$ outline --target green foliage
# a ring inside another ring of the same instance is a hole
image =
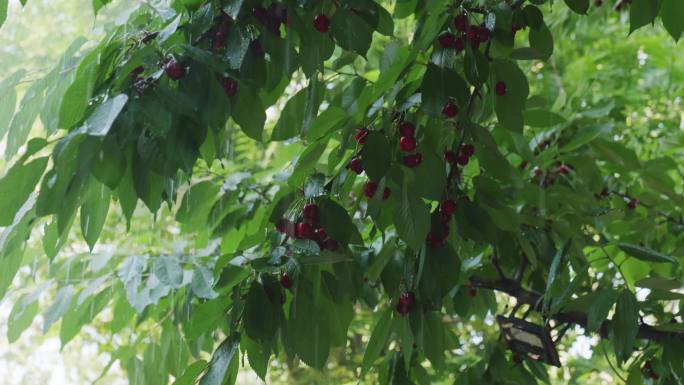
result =
[[[677,1],[633,0],[611,10],[590,1],[314,1],[200,0],[141,5],[129,11],[125,25],[109,26],[98,45],[78,38],[44,77],[30,80],[22,70],[0,82],[0,134],[6,137],[7,172],[0,179],[0,294],[4,295],[22,265],[44,283],[35,290],[19,290],[8,323],[8,339],[15,342],[42,309],[44,332],[59,322],[62,346],[105,313],[107,332],[131,337],[109,345],[132,383],[232,385],[246,362],[265,381],[283,371],[297,379],[301,362],[323,377],[340,368],[339,378],[384,384],[473,383],[567,383],[533,358],[508,353],[491,322],[492,316],[524,305],[530,321],[552,327],[564,350],[580,333],[597,334],[615,353],[589,362],[563,354],[563,364],[576,380],[598,383],[592,373],[612,368],[632,382],[672,383],[683,376],[681,340],[682,216],[681,105],[676,99],[684,77],[659,31],[641,27],[660,21],[675,41],[682,37],[684,10]],[[117,241],[126,246],[106,255],[97,245]],[[94,12],[106,11],[109,1],[92,1]],[[0,1],[0,24],[4,21],[8,2]],[[463,14],[469,22],[465,32],[456,20]],[[46,305],[38,298],[52,287]],[[139,243],[126,241],[140,230]],[[39,253],[30,245],[40,239]]]

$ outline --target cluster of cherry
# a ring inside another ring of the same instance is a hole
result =
[[[321,250],[328,250],[333,251],[339,249],[339,243],[328,236],[325,230],[320,224],[319,209],[316,204],[307,204],[303,207],[299,221],[295,222],[285,218],[280,219],[276,224],[277,231],[293,239],[308,239],[316,242]]]
[[[469,25],[469,21],[468,16],[464,14],[460,14],[454,18],[455,34],[448,31],[442,33],[438,38],[438,42],[441,47],[445,49],[454,49],[458,53],[464,50],[466,41],[470,44],[471,48],[475,50],[479,49],[481,43],[486,43],[491,37],[491,31],[484,25],[479,26],[473,25]]]

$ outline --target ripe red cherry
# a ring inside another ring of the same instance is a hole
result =
[[[558,166],[557,171],[557,173],[562,174],[567,174],[571,171],[570,167],[563,163],[562,163]]]
[[[314,234],[314,232],[312,228],[309,224],[302,222],[301,222],[296,225],[295,237],[299,239],[310,239]]]
[[[456,210],[456,202],[450,199],[446,199],[441,203],[440,210],[443,215],[447,216],[451,216]]]
[[[407,315],[410,311],[415,303],[415,294],[412,292],[405,292],[400,294],[400,297],[396,309],[399,314],[403,316]]]
[[[362,163],[360,158],[359,157],[355,157],[350,160],[350,161],[348,165],[348,168],[357,174],[361,174],[363,171]]]
[[[464,14],[460,14],[455,17],[454,22],[456,29],[462,32],[466,32],[468,27],[468,17]]]
[[[475,152],[475,147],[471,144],[466,144],[462,147],[461,152],[461,153],[469,157],[471,157]]]
[[[456,160],[457,156],[454,150],[449,150],[445,152],[444,157],[445,161],[450,164],[453,164]]]
[[[404,292],[400,294],[400,296],[399,301],[409,306],[411,306],[415,304],[415,293],[408,291],[409,292]]]
[[[236,81],[230,78],[226,77],[225,77],[221,79],[221,85],[225,93],[228,97],[232,97],[235,96],[238,90],[238,85]]]
[[[523,362],[523,358],[522,357],[519,353],[515,353],[512,358],[514,363],[519,364],[521,364]]]
[[[427,237],[426,238],[426,243],[432,248],[442,248],[444,245],[445,241],[443,237],[436,235],[432,233],[428,233]]]
[[[387,187],[385,187],[383,191],[383,195],[382,199],[384,200],[388,199],[391,194],[391,190]]]
[[[422,163],[422,154],[418,153],[410,155],[406,155],[403,159],[403,161],[404,165],[410,168],[414,168]]]
[[[627,203],[627,207],[632,210],[637,208],[636,207],[638,206],[639,202],[639,200],[635,198],[630,198],[629,202]]]
[[[173,59],[166,64],[165,70],[168,77],[173,80],[180,80],[185,76],[186,72],[184,67],[179,63]]]
[[[476,289],[471,287],[468,291],[468,295],[471,297],[473,297],[477,296],[477,291]]]
[[[319,212],[318,210],[318,206],[314,204],[308,204],[303,207],[302,216],[303,214],[304,219],[313,222],[317,222],[318,220],[318,216]]]
[[[471,47],[476,51],[479,47],[480,43],[479,32],[479,28],[476,26],[470,26],[467,31],[466,36],[471,45]]]
[[[226,33],[222,31],[217,31],[215,35],[213,46],[214,51],[217,51],[223,48],[225,43]]]
[[[264,57],[265,51],[260,41],[258,40],[254,40],[250,45],[250,49],[253,54],[260,57]]]
[[[481,43],[487,42],[490,38],[491,35],[489,29],[488,29],[485,27],[480,27],[478,31],[478,38]]]
[[[370,181],[365,184],[363,188],[363,192],[366,197],[370,199],[374,196],[377,189],[377,184],[373,182]]]
[[[131,75],[135,78],[137,77],[144,72],[144,67],[142,66],[138,66],[131,71]]]
[[[287,233],[288,228],[292,227],[293,223],[285,218],[281,218],[276,224],[276,228],[278,232],[283,233]]]
[[[399,131],[401,136],[406,137],[414,137],[415,135],[416,128],[415,127],[412,123],[408,122],[404,121],[406,122],[402,122],[399,126]]]
[[[456,116],[458,112],[458,109],[456,105],[451,102],[449,102],[443,107],[442,112],[442,113],[445,117],[450,118],[452,118]]]
[[[327,15],[321,13],[315,16],[313,23],[316,30],[321,33],[325,33],[329,32],[330,28],[330,20]]]
[[[337,250],[339,248],[339,244],[336,240],[332,239],[326,239],[324,242],[324,248],[328,250],[333,251]]]
[[[365,144],[367,136],[369,132],[367,129],[363,128],[357,128],[357,133],[355,137],[356,142],[362,145]]]
[[[468,164],[469,163],[470,157],[462,153],[460,154],[459,154],[457,158],[457,162],[459,165],[464,166]]]
[[[417,144],[415,137],[403,136],[400,139],[400,147],[402,151],[407,152],[411,152],[415,150],[416,148],[416,142]]]
[[[452,47],[453,44],[455,40],[455,38],[453,34],[447,32],[442,34],[438,37],[438,41],[441,47],[445,49]]]
[[[263,24],[265,24],[268,16],[268,11],[263,7],[260,6],[253,9],[252,14],[257,20]]]
[[[288,275],[287,273],[282,273],[280,277],[280,283],[283,288],[288,289],[292,288],[294,284],[294,283]]]
[[[315,232],[318,237],[323,240],[327,238],[327,233],[323,227],[319,227]]]
[[[505,82],[501,81],[500,81],[496,83],[495,87],[495,91],[497,95],[501,96],[505,95],[507,91],[507,87]]]
[[[455,39],[453,46],[456,52],[457,53],[461,52],[465,47],[463,38],[459,38]]]

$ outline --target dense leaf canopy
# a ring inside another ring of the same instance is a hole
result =
[[[131,6],[96,45],[78,38],[45,77],[32,80],[23,68],[0,82],[0,132],[9,166],[0,183],[0,297],[6,296],[23,265],[38,285],[11,291],[15,304],[8,321],[8,339],[15,342],[40,311],[45,332],[58,325],[62,346],[70,342],[86,324],[97,323],[114,338],[103,344],[128,373],[130,384],[234,384],[241,368],[249,368],[261,376],[311,382],[403,384],[457,383],[516,384],[602,383],[606,377],[631,384],[684,382],[684,325],[681,315],[683,202],[682,61],[675,44],[684,30],[684,3],[680,0],[514,0],[282,0],[176,0]],[[501,339],[499,327],[522,322],[529,333]],[[574,341],[592,336],[590,358],[570,351]],[[6,19],[7,0],[0,0],[0,24]],[[93,0],[96,12],[110,1]]]

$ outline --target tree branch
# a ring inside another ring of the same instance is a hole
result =
[[[516,299],[519,304],[525,304],[529,305],[536,311],[541,310],[542,294],[534,291],[525,289],[515,281],[509,279],[494,281],[487,281],[475,276],[470,278],[470,285],[474,287],[502,292]],[[670,332],[658,330],[652,326],[642,323],[639,327],[637,335],[638,338],[652,341],[661,342],[668,340],[672,338],[677,338],[684,342],[684,332]],[[587,326],[587,314],[582,312],[573,311],[569,312],[560,312],[550,317],[558,322],[574,324],[586,328]],[[605,320],[600,328],[598,332],[602,338],[608,338],[612,320]]]

